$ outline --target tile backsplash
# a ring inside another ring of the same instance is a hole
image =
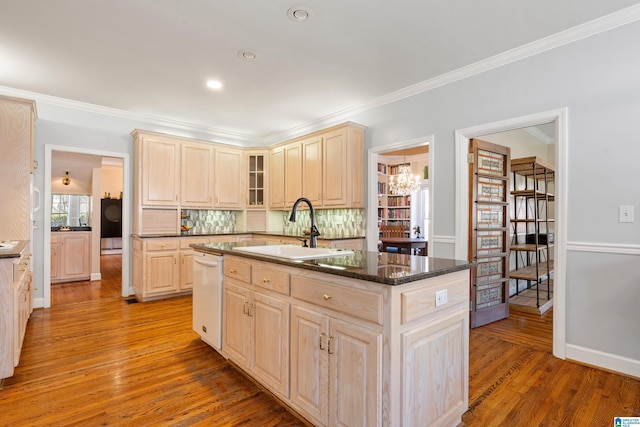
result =
[[[364,236],[366,228],[366,217],[364,209],[324,209],[315,211],[318,228],[321,234],[339,237],[349,237]],[[207,210],[185,209],[181,211],[181,225],[189,225],[191,234],[199,234],[232,233],[236,231],[236,212],[223,210]],[[282,224],[272,224],[271,230],[263,231],[275,231],[281,229],[286,233],[301,234],[305,228],[310,228],[310,219],[309,210],[301,209],[297,211],[297,219],[295,223],[289,221],[290,211],[281,211]]]
[[[325,209],[316,211],[316,226],[321,234],[339,237],[347,237],[364,236],[366,227],[366,218],[364,209]],[[297,219],[295,223],[289,221],[290,212],[282,212],[283,229],[286,233],[301,234],[305,228],[310,228],[311,224],[310,217],[310,211],[305,209],[297,211]]]

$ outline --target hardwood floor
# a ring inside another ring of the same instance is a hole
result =
[[[54,284],[51,285],[51,305],[56,306],[62,304],[72,303],[120,296],[122,291],[121,277],[122,254],[114,254],[100,256],[100,269],[102,281],[82,281]]]
[[[27,426],[115,425],[120,426],[301,426],[305,424],[244,376],[201,340],[191,329],[191,297],[144,303],[129,303],[119,296],[119,285],[113,287],[118,289],[117,294],[53,305],[51,309],[36,309],[29,322],[20,364],[14,376],[5,380],[4,389],[0,391],[0,425]],[[640,416],[640,381],[554,358],[551,354],[551,328],[553,315],[551,311],[542,316],[521,314],[471,331],[470,344],[470,407],[463,417],[463,426],[611,426],[613,416]]]

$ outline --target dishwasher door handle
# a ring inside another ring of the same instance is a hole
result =
[[[196,257],[194,260],[196,262],[203,265],[213,267],[217,267],[219,266],[219,262],[217,261],[206,261]]]

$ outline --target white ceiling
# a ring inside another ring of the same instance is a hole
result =
[[[216,132],[225,132],[249,141],[259,141],[373,100],[637,4],[634,0],[346,0],[224,0],[0,0],[0,86],[102,106]],[[289,20],[286,11],[297,4],[311,9],[311,18],[302,23]],[[207,79],[220,79],[225,86],[217,93],[205,87]],[[256,52],[254,61],[241,60],[236,53],[243,48]]]

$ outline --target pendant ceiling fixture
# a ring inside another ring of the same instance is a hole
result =
[[[65,177],[62,180],[63,185],[69,185],[70,183],[69,171],[66,171]]]
[[[395,178],[395,181],[393,175],[389,177],[389,187],[391,194],[395,195],[404,196],[408,195],[416,191],[420,188],[420,176],[412,174],[410,165],[406,163],[406,155],[402,165],[398,166],[398,174]]]

